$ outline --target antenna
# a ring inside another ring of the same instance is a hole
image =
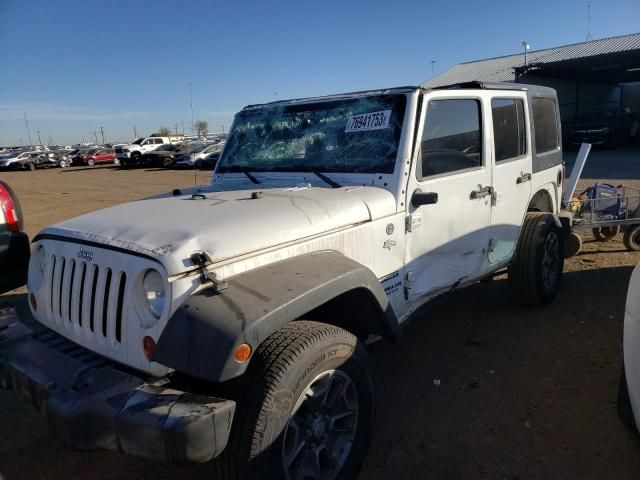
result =
[[[588,41],[593,40],[590,29],[591,23],[591,9],[592,5],[591,0],[587,1],[588,15],[588,20],[586,41]]]

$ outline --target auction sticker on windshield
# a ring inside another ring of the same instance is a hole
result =
[[[348,118],[345,133],[376,130],[388,128],[392,110],[385,110],[362,114],[352,116]]]

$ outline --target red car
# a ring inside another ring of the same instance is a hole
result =
[[[115,150],[113,149],[103,148],[101,149],[90,150],[82,156],[82,161],[87,165],[92,166],[98,163],[113,163],[115,160]]]

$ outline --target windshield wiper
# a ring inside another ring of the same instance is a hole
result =
[[[254,176],[245,168],[242,168],[241,171],[252,183],[257,184],[261,184],[262,182],[260,181]]]
[[[311,173],[312,173],[329,185],[333,188],[341,188],[342,186],[337,182],[312,167],[304,167]]]

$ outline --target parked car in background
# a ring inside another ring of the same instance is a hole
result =
[[[161,146],[172,143],[168,137],[142,137],[137,139],[129,145],[119,146],[115,148],[116,157],[122,166],[127,167],[141,164],[142,160],[142,155],[157,149]]]
[[[180,167],[197,168],[202,168],[205,164],[205,158],[210,154],[215,153],[219,154],[222,148],[222,144],[215,144],[213,145],[201,145],[197,147],[192,147],[191,145],[185,148],[185,152],[176,159],[175,165]]]
[[[631,123],[628,114],[623,110],[614,110],[605,112],[590,112],[579,117],[577,121],[569,127],[567,142],[569,147],[577,147],[583,143],[589,143],[593,145],[600,145],[611,148],[615,148],[620,145],[628,142],[630,135],[630,131]]]
[[[22,159],[14,165],[18,168],[32,171],[41,168],[50,168],[59,166],[58,161],[53,153],[42,151],[38,151],[34,152],[30,152],[28,157]]]
[[[55,161],[56,165],[62,168],[66,168],[72,164],[72,162],[68,151],[60,149],[54,152],[49,152],[49,158]]]
[[[97,148],[99,149],[94,149],[87,152],[82,156],[82,161],[85,165],[92,166],[98,163],[114,163],[116,159],[115,153],[114,149],[108,148]]]
[[[16,151],[8,155],[0,160],[0,168],[4,169],[8,169],[17,168],[21,167],[21,162],[30,158],[34,152],[30,151]]]
[[[28,236],[23,230],[23,216],[20,204],[17,197],[8,184],[0,180],[0,294],[26,284],[28,264],[30,256],[30,248]]]
[[[206,145],[201,143],[182,143],[178,144],[166,145],[157,149],[152,152],[143,155],[142,161],[143,165],[150,166],[156,166],[171,167],[176,164],[177,159],[192,151],[200,151],[206,147]]]

